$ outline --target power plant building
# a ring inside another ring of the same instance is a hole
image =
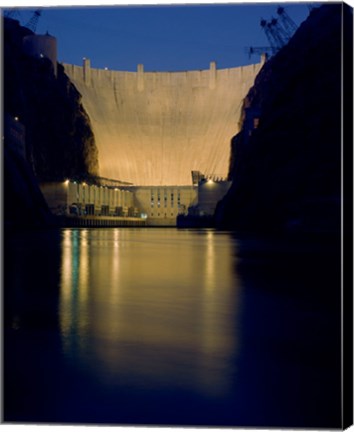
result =
[[[140,216],[137,210],[134,206],[134,200],[133,193],[129,191],[116,188],[95,185],[91,185],[74,181],[67,180],[62,182],[46,182],[41,184],[41,189],[44,196],[52,213],[58,215],[66,215],[70,214],[78,216],[120,216],[127,217]]]

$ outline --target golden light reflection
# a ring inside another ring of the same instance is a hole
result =
[[[84,303],[87,299],[88,289],[89,267],[89,256],[87,235],[89,230],[85,229],[80,231],[80,235],[79,270],[79,293],[80,303]]]
[[[72,254],[71,231],[68,229],[63,231],[62,250],[61,283],[60,310],[60,322],[61,330],[63,334],[67,334],[69,330],[70,326],[70,309],[69,304],[71,296],[72,280]]]
[[[88,230],[67,229],[63,230],[62,245],[61,285],[60,306],[60,321],[61,331],[63,338],[63,345],[65,350],[70,350],[76,334],[85,332],[88,322],[87,299],[88,295],[89,271]],[[84,339],[80,339],[80,344]]]
[[[229,242],[222,242],[222,247],[217,247],[218,235],[215,231],[207,231],[206,236],[205,255],[204,292],[202,304],[202,325],[200,365],[199,379],[204,391],[212,395],[222,394],[228,391],[231,387],[227,372],[217,366],[221,359],[228,359],[235,350],[235,341],[237,337],[232,326],[230,326],[230,316],[236,311],[229,311],[233,306],[230,300],[232,296],[230,292],[233,286],[233,280],[231,280],[232,270],[230,267],[230,256],[232,255]],[[214,369],[214,374],[209,372]]]
[[[112,279],[110,294],[111,303],[115,305],[118,301],[119,291],[119,267],[120,263],[119,250],[119,229],[114,229],[113,234],[113,251],[112,256],[111,277],[111,281]]]
[[[79,262],[79,270],[78,291],[80,309],[79,318],[79,326],[80,332],[85,331],[88,324],[88,304],[87,302],[88,298],[89,272],[89,260],[88,233],[88,229],[80,230],[80,239]]]
[[[230,384],[230,359],[236,350],[237,336],[233,318],[237,312],[237,303],[233,301],[237,293],[232,266],[232,244],[227,237],[221,238],[213,231],[197,234],[174,230],[127,230],[117,228],[97,230],[78,229],[64,230],[62,244],[60,319],[64,349],[69,352],[80,349],[84,354],[88,348],[94,365],[104,372],[108,380],[116,376],[127,381],[168,382],[174,386],[191,386],[215,398],[228,391]]]
[[[216,286],[216,276],[215,263],[216,265],[215,258],[216,260],[215,253],[215,245],[214,240],[215,242],[214,234],[216,234],[212,231],[208,231],[206,235],[206,245],[205,268],[205,287],[208,292],[212,291]]]
[[[112,249],[111,253],[104,264],[107,265],[107,274],[110,279],[107,285],[108,289],[108,295],[106,307],[106,311],[109,324],[105,323],[99,330],[101,334],[104,332],[109,335],[109,339],[112,341],[119,341],[121,330],[120,319],[121,311],[120,296],[121,292],[120,287],[120,276],[119,272],[120,268],[120,229],[115,229],[109,233],[111,237],[112,244]],[[97,325],[96,331],[99,327]],[[110,245],[111,243],[106,243]]]

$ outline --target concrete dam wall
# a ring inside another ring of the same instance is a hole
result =
[[[252,85],[263,63],[227,69],[216,69],[216,65],[213,61],[208,70],[177,72],[144,72],[143,65],[138,65],[137,72],[115,71],[91,68],[89,59],[85,59],[82,67],[65,64],[65,71],[82,95],[82,103],[90,118],[99,154],[99,171],[100,176],[124,181],[143,186],[184,185],[192,184],[191,170],[195,170],[214,177],[226,177],[228,173],[231,139],[238,131],[238,124],[243,99]]]

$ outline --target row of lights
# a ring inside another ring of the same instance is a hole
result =
[[[69,178],[68,180],[67,178],[64,182],[65,185],[68,185],[70,182]],[[88,185],[84,182],[80,184],[84,187]],[[109,187],[105,186],[100,186],[98,187],[107,189]],[[119,191],[119,189],[118,188],[114,188],[114,191]],[[73,181],[73,184],[77,184],[77,182],[75,181]]]

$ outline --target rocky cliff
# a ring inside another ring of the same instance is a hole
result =
[[[341,63],[342,55],[341,32],[343,27],[344,41],[352,38],[351,30],[352,16],[348,8],[343,16],[343,5],[338,3],[325,5],[312,11],[307,20],[302,24],[288,44],[264,65],[257,77],[244,102],[241,132],[233,138],[229,177],[234,182],[229,192],[217,208],[217,223],[219,227],[250,231],[340,232],[341,189]]]
[[[38,186],[37,181],[29,165],[24,158],[4,147],[3,152],[3,172],[4,188],[3,192],[4,218],[4,223],[5,233],[10,229],[15,227],[28,228],[53,226],[56,222],[54,218],[51,214]]]
[[[4,112],[12,116],[16,116],[25,127],[26,145],[27,158],[38,179],[43,180],[61,180],[67,177],[98,175],[98,163],[97,150],[91,129],[89,119],[81,104],[81,96],[65,74],[62,66],[58,65],[57,79],[54,75],[52,62],[45,58],[35,58],[25,55],[22,49],[22,38],[32,32],[14,20],[4,18]]]
[[[3,99],[4,125],[3,151],[4,171],[4,226],[47,226],[55,222],[51,216],[45,201],[38,187],[38,181],[49,180],[62,180],[66,178],[89,178],[98,173],[98,154],[89,120],[81,104],[81,96],[65,74],[62,66],[58,64],[57,77],[55,77],[52,63],[47,58],[34,58],[24,54],[22,47],[24,37],[33,33],[25,27],[20,26],[18,21],[5,18],[3,23],[4,87]],[[15,127],[17,121],[19,128]]]

